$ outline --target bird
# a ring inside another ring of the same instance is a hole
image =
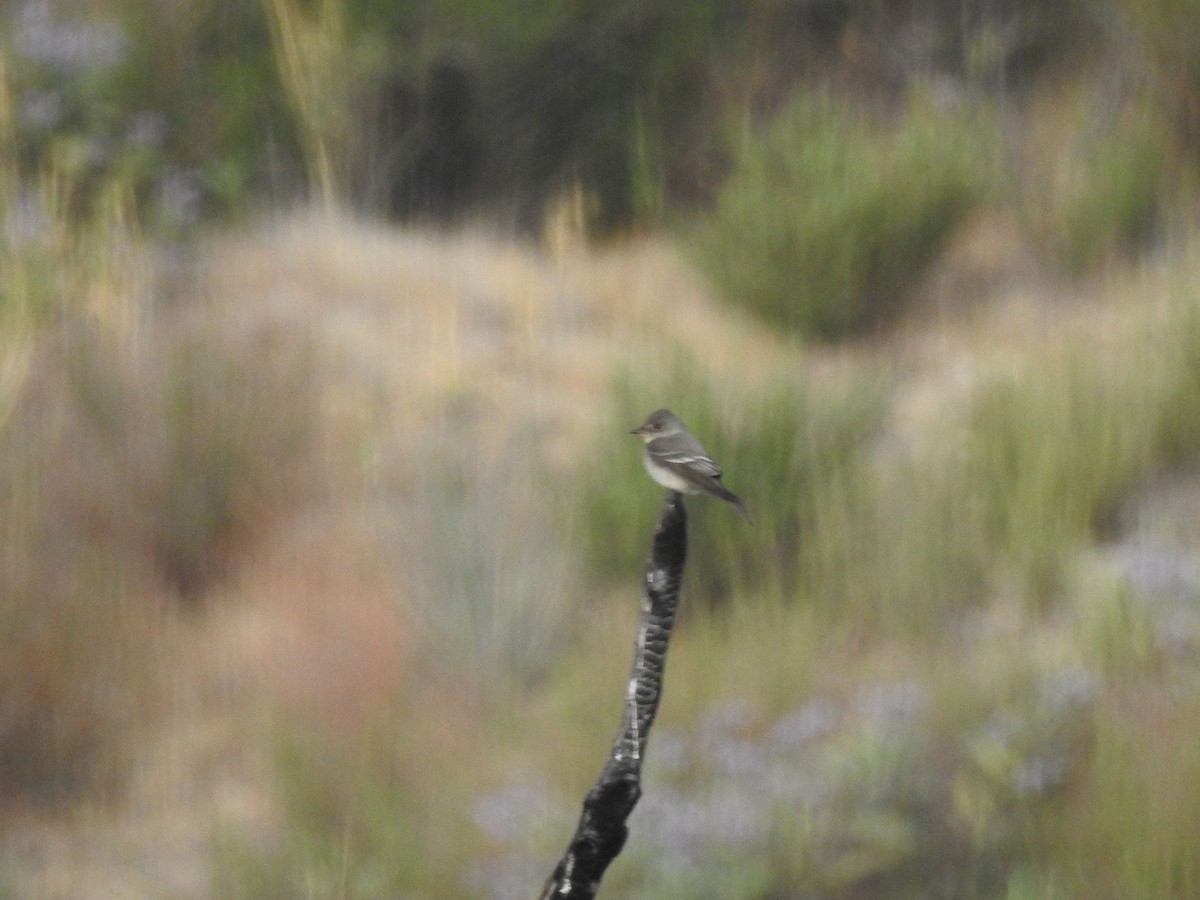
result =
[[[654,481],[670,490],[688,494],[708,494],[730,503],[747,522],[752,522],[741,499],[721,484],[722,470],[676,415],[666,408],[653,411],[644,423],[629,433],[640,437],[644,443],[643,462],[648,473]]]

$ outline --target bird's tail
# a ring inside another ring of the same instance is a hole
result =
[[[753,520],[749,514],[742,500],[736,495],[726,489],[723,486],[717,485],[719,492],[717,496],[731,504],[748,524],[754,524]]]
[[[748,512],[743,502],[738,497],[734,496],[732,500],[730,501],[744,521],[748,524],[753,525],[754,521]]]

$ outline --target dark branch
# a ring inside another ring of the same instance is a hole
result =
[[[686,557],[686,512],[681,494],[668,491],[659,519],[644,576],[642,607],[633,662],[620,731],[615,740],[608,761],[586,797],[576,833],[543,890],[540,898],[594,898],[606,868],[621,851],[628,833],[626,822],[641,795],[640,771],[649,735],[661,698],[667,651],[676,613]]]

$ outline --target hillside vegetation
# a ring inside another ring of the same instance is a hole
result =
[[[704,440],[755,517],[753,527],[705,498],[689,499],[691,547],[683,603],[641,802],[603,893],[631,897],[1191,897],[1200,892],[1197,648],[1200,638],[1200,264],[1195,187],[1196,10],[1187,1],[1015,4],[1004,22],[965,4],[699,4],[686,16],[670,4],[569,4],[530,18],[464,3],[433,4],[422,22],[362,0],[176,5],[110,0],[72,11],[34,1],[5,12],[0,114],[0,897],[531,897],[551,869],[618,724],[646,550],[662,493],[643,473],[631,427],[666,404]],[[375,146],[329,110],[355,111],[385,82],[409,98],[395,113],[413,129]],[[493,92],[433,127],[428,100],[460,76]],[[496,164],[450,172],[427,168],[448,140]],[[379,145],[414,153],[376,194]],[[573,97],[589,122],[543,141]],[[506,147],[475,139],[500,120],[529,143]],[[203,96],[241,99],[197,124]],[[609,93],[579,94],[609,68],[620,72]]]

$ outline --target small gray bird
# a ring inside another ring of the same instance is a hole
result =
[[[667,409],[660,409],[650,414],[645,423],[629,433],[640,436],[644,443],[643,463],[650,477],[659,484],[671,490],[689,494],[705,493],[731,503],[747,523],[751,521],[742,501],[721,484],[721,469],[698,441],[686,428],[680,419]]]

